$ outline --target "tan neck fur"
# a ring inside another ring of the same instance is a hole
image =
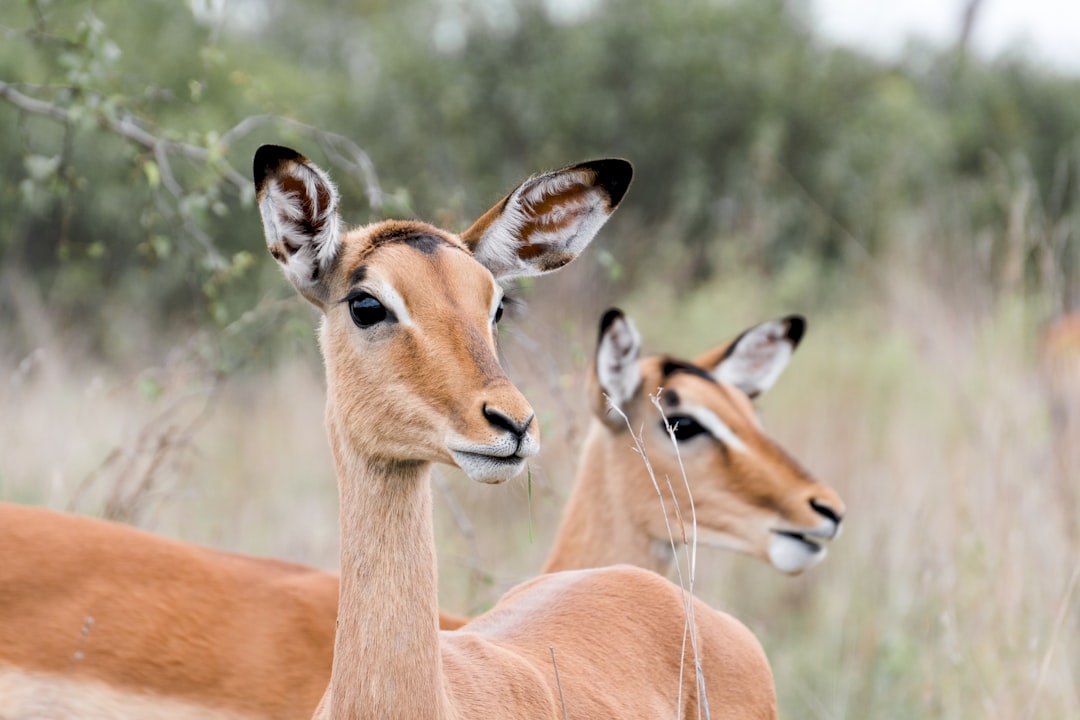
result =
[[[450,717],[445,691],[439,644],[436,563],[431,510],[430,463],[384,462],[362,457],[343,442],[332,421],[329,426],[340,489],[342,541],[339,615],[329,696],[331,718],[394,717],[441,719]]]

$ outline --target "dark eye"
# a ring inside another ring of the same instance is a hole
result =
[[[349,299],[350,314],[355,324],[361,328],[367,328],[386,320],[388,316],[388,311],[376,298],[368,294],[363,293]]]
[[[504,310],[504,300],[500,300],[494,316],[494,323],[498,324],[503,316]]]
[[[667,419],[668,423],[671,427],[675,438],[680,441],[684,441],[702,433],[706,432],[705,428],[692,418],[688,416],[674,416]]]

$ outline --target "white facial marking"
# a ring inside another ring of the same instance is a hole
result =
[[[786,367],[795,348],[787,337],[787,324],[783,321],[775,320],[758,325],[745,332],[737,341],[731,353],[712,371],[718,380],[732,384],[749,395],[754,395],[770,389]]]
[[[372,289],[372,294],[380,300],[386,308],[392,312],[402,326],[409,327],[415,326],[403,299],[391,284],[387,282],[378,282]]]
[[[597,378],[610,404],[621,409],[636,393],[641,383],[641,378],[638,360],[640,354],[641,338],[631,319],[625,316],[619,316],[613,320],[602,336],[597,351],[596,362]]]
[[[733,450],[745,453],[750,452],[746,445],[720,417],[710,410],[701,406],[684,404],[679,406],[678,413],[691,416],[712,435]]]
[[[773,532],[770,542],[768,553],[769,560],[774,567],[783,572],[790,573],[796,573],[801,572],[821,562],[827,554],[827,550],[823,546],[797,538]]]

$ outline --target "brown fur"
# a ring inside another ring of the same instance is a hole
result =
[[[610,415],[594,367],[588,389],[595,414],[583,448],[576,485],[564,511],[563,522],[545,566],[545,572],[628,563],[666,573],[671,566],[670,540],[655,488],[641,457],[634,451],[627,425],[640,435],[656,477],[664,489],[668,518],[676,544],[691,536],[690,499],[675,451],[650,396],[663,387],[665,416],[678,415],[680,404],[704,407],[718,415],[751,450],[747,453],[730,451],[714,441],[682,443],[681,456],[692,495],[699,535],[705,544],[722,535],[734,538],[741,550],[767,561],[771,528],[814,528],[822,519],[810,504],[811,499],[843,516],[844,504],[834,490],[816,480],[763,431],[749,396],[712,378],[703,367],[714,367],[731,345],[727,342],[687,364],[661,355],[638,360],[642,380],[635,394],[622,408],[629,421]],[[679,509],[686,524],[680,531]],[[670,492],[664,478],[672,480]]]
[[[294,564],[216,551],[170,540],[118,524],[0,502],[0,546],[5,554],[0,570],[0,675],[14,668],[92,686],[97,682],[137,696],[173,698],[203,708],[207,717],[216,713],[275,718],[295,717],[299,708],[313,708],[322,689],[311,677],[328,674],[337,600],[337,576]],[[42,717],[38,714],[24,715],[12,697],[0,696],[0,715],[6,718]],[[119,710],[104,715],[123,716]]]

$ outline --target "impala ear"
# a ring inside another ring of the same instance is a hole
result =
[[[541,274],[557,270],[576,258],[591,241],[624,196],[632,177],[632,165],[623,159],[604,159],[586,162],[530,178],[480,218],[460,236],[478,261],[483,264],[499,279]]]
[[[626,412],[625,406],[636,394],[641,384],[641,375],[639,363],[641,348],[641,338],[631,319],[615,307],[605,313],[601,320],[598,345],[593,368],[593,377],[597,386],[592,394],[594,410],[601,419],[612,420],[609,414],[613,406]],[[622,424],[622,419],[618,417],[618,423]]]
[[[718,380],[732,384],[753,398],[771,388],[786,367],[795,349],[801,341],[806,329],[806,321],[802,316],[792,315],[757,325],[745,331],[731,342],[709,351],[695,359],[694,363],[712,373]]]
[[[268,248],[296,289],[309,300],[320,307],[325,306],[327,290],[325,279],[339,253],[341,225],[338,214],[338,191],[327,174],[294,150],[280,146],[264,145],[257,150],[253,162],[253,173],[257,200]]]

